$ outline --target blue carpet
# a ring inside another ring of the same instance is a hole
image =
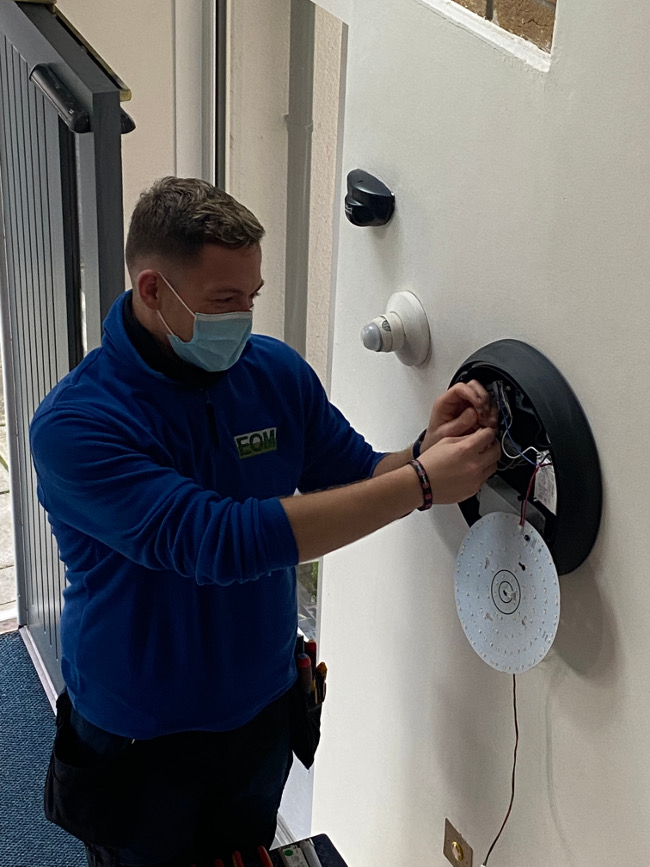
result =
[[[42,805],[44,780],[55,730],[54,715],[20,635],[16,632],[0,636],[0,867],[84,867],[86,861],[82,844],[45,819]]]

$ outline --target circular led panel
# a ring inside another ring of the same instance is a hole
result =
[[[560,592],[557,571],[548,547],[538,532],[527,521],[522,528],[518,515],[493,511],[476,522],[465,536],[458,555],[455,582],[456,608],[465,634],[477,654],[494,669],[510,673],[521,673],[535,666],[545,657],[553,642],[558,628],[560,609]]]

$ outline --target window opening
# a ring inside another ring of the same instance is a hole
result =
[[[319,574],[319,560],[301,564],[297,568],[298,618],[298,626],[307,639],[316,639],[317,633],[318,578]]]
[[[550,52],[552,42],[555,16],[556,0],[454,0],[459,4],[513,34],[532,42],[544,51]]]

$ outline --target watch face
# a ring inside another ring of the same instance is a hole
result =
[[[558,628],[560,611],[560,591],[557,571],[548,547],[538,532],[527,521],[522,527],[518,515],[493,511],[475,523],[464,538],[458,555],[455,582],[455,596],[458,615],[465,634],[476,653],[493,668],[507,673],[521,673],[535,666],[545,657],[553,643]]]

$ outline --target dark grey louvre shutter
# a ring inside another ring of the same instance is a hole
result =
[[[37,501],[35,477],[29,450],[29,421],[43,396],[100,341],[102,320],[113,299],[123,290],[123,232],[120,134],[133,126],[120,107],[120,88],[47,4],[0,0],[0,96],[1,100],[0,171],[4,244],[1,251],[0,280],[6,401],[19,601],[19,623],[26,626],[57,689],[61,689],[59,625],[65,577],[47,521]]]

